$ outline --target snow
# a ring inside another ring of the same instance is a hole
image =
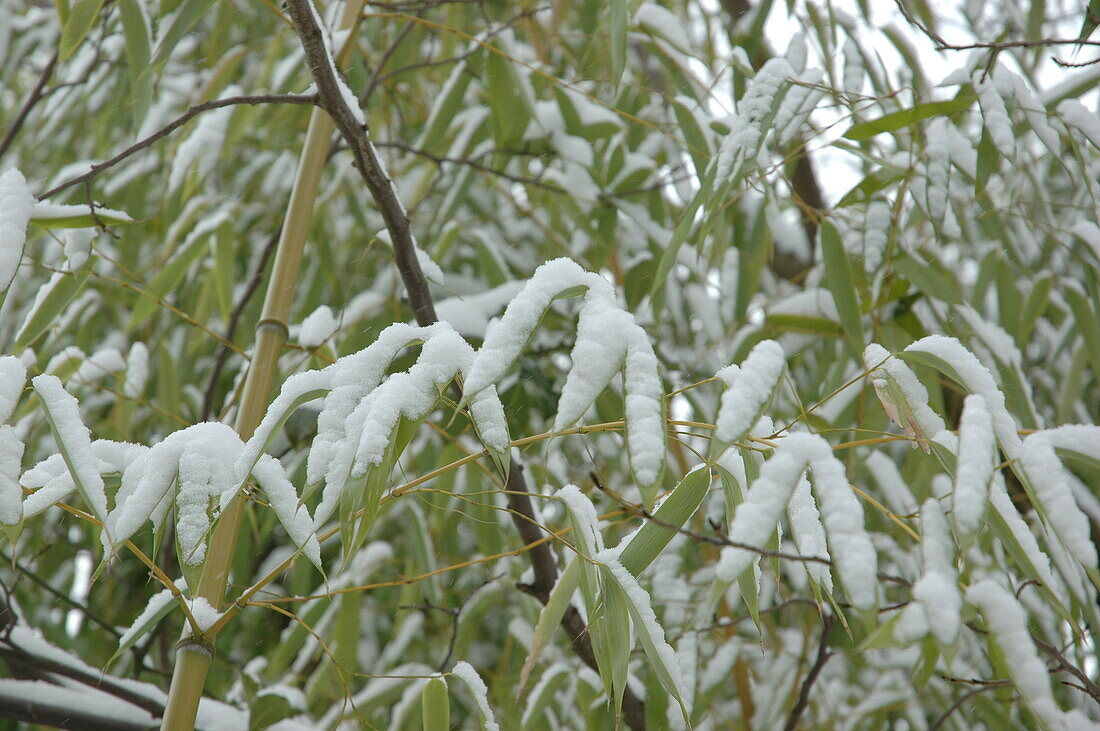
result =
[[[418,262],[425,276],[428,280],[437,284],[444,284],[445,280],[445,276],[441,267],[432,259],[428,253],[418,246],[415,249],[415,254]]]
[[[737,105],[737,115],[732,124],[732,133],[725,138],[715,158],[715,180],[721,183],[733,178],[747,162],[755,160],[765,133],[762,127],[766,117],[771,113],[776,100],[788,83],[789,79],[797,75],[787,60],[782,58],[771,58],[758,71]]]
[[[738,505],[728,533],[732,541],[762,549],[774,531],[782,512],[803,474],[808,462],[805,452],[807,440],[813,438],[800,434],[792,434],[784,439],[772,457],[761,466],[759,475],[752,483],[742,503]],[[717,578],[726,585],[734,582],[754,561],[756,554],[742,548],[724,547],[716,571]]]
[[[483,338],[489,323],[490,318],[498,314],[511,299],[521,290],[523,283],[519,281],[511,281],[483,292],[449,297],[436,303],[437,314],[440,320],[449,323],[457,332],[465,337]]]
[[[303,320],[300,326],[298,337],[299,344],[306,348],[316,348],[333,336],[337,332],[339,325],[337,319],[328,305],[321,305]]]
[[[887,505],[897,514],[906,515],[916,512],[917,503],[894,461],[882,451],[874,451],[865,458],[865,464],[877,484],[882,491]]]
[[[499,731],[499,727],[489,704],[487,687],[481,677],[471,665],[464,661],[458,661],[452,669],[452,674],[465,682],[471,690],[480,713],[484,731]]]
[[[508,305],[502,317],[491,324],[464,381],[465,396],[469,398],[503,377],[523,349],[545,311],[554,299],[567,290],[582,287],[606,297],[613,297],[610,284],[600,276],[586,271],[570,259],[559,258],[540,265],[523,288]]]
[[[187,600],[188,607],[200,632],[205,633],[221,618],[222,613],[218,611],[203,597],[199,596]]]
[[[809,436],[799,446],[809,457],[813,489],[818,501],[834,567],[851,603],[859,609],[872,609],[876,604],[877,574],[877,558],[875,550],[864,528],[863,509],[850,486],[842,463],[833,456],[831,448],[821,437]]]
[[[985,70],[976,70],[972,77],[973,85],[978,94],[978,99],[986,130],[997,149],[1009,160],[1015,160],[1015,136],[1010,118],[995,83],[989,78],[983,78],[986,74]]]
[[[35,200],[29,189],[22,173],[16,168],[10,168],[0,176],[0,294],[5,293],[14,278],[22,258],[26,239],[26,234]]]
[[[123,388],[124,397],[134,400],[142,398],[148,379],[149,370],[149,354],[146,345],[140,341],[132,344],[127,355],[125,376]]]
[[[607,298],[586,298],[579,314],[576,340],[570,355],[572,363],[561,390],[553,430],[561,431],[575,424],[622,368],[626,354],[626,339],[634,324],[632,316],[618,307],[614,301]]]
[[[756,422],[774,393],[785,370],[786,360],[781,346],[775,340],[764,340],[757,344],[739,367],[730,365],[716,374],[729,386],[722,394],[716,422],[716,436],[720,442],[728,444],[742,439]]]
[[[940,359],[952,368],[968,391],[982,396],[993,420],[994,431],[1001,447],[1009,458],[1015,458],[1018,454],[1021,442],[1017,432],[1017,424],[1006,408],[1004,394],[1000,391],[992,374],[980,361],[955,338],[939,335],[929,335],[909,345],[906,351],[927,353]]]
[[[107,219],[117,219],[124,222],[129,222],[133,220],[128,214],[122,211],[101,206],[97,204],[93,207],[86,204],[60,204],[47,201],[36,201],[33,205],[31,216],[33,220],[43,222],[47,224],[51,221],[63,219],[84,217],[94,215]]]
[[[86,383],[94,382],[114,373],[124,371],[126,367],[126,361],[116,348],[101,348],[85,359],[78,369],[75,378],[79,381]]]
[[[197,174],[200,179],[206,176],[214,167],[225,143],[228,126],[234,110],[231,105],[206,112],[200,116],[192,132],[179,146],[173,159],[168,178],[168,191],[175,191],[179,189],[193,169],[197,169]],[[226,88],[221,98],[239,95],[241,90],[234,85]]]
[[[128,645],[149,629],[148,625],[153,621],[155,617],[176,600],[172,593],[171,589],[165,588],[152,596],[141,613],[123,633],[118,642],[120,648]],[[174,582],[177,587],[182,590],[186,589],[186,581],[181,577]]]
[[[562,500],[570,512],[576,533],[575,541],[579,550],[584,554],[583,558],[593,559],[595,555],[604,551],[604,544],[602,536],[598,529],[598,517],[593,504],[574,484],[568,484],[556,492],[554,497]]]
[[[1057,428],[1033,433],[1024,440],[1020,458],[1025,473],[1042,508],[1046,521],[1071,554],[1085,567],[1095,567],[1098,561],[1096,549],[1091,539],[1089,521],[1073,496],[1070,477],[1054,449],[1067,449],[1095,459],[1100,457],[1100,427],[1089,425],[1066,425]]]
[[[824,72],[820,69],[814,68],[803,71],[797,79],[798,83],[791,86],[777,109],[772,125],[776,132],[776,141],[780,149],[790,144],[799,134],[810,116],[826,93],[820,86],[824,78]]]
[[[114,724],[127,724],[155,728],[159,721],[146,711],[105,691],[99,691],[89,686],[79,685],[55,685],[46,681],[2,679],[0,683],[0,699],[5,700],[5,705],[28,703],[45,708],[64,709],[79,708],[82,715],[99,717],[103,728]]]
[[[313,531],[313,521],[305,505],[300,502],[295,487],[287,478],[281,463],[275,457],[263,454],[252,469],[252,474],[267,496],[270,505],[292,541],[315,566],[321,569],[320,545]]]
[[[18,438],[15,428],[7,425],[0,425],[0,524],[12,526],[19,524],[23,516],[23,493],[19,483],[24,446],[23,442]]]
[[[1061,590],[1061,584],[1056,580],[1052,571],[1049,557],[1041,550],[1035,537],[1008,495],[1002,479],[995,479],[990,497],[991,506],[1007,526],[1015,541],[1021,549],[1037,575],[1030,578],[1035,578],[1057,595],[1063,603],[1069,603]]]
[[[927,453],[930,447],[924,442],[945,429],[944,421],[928,405],[928,392],[910,368],[899,359],[893,356],[880,345],[871,342],[864,350],[863,357],[865,367],[871,371],[870,376],[877,395],[891,421],[901,426],[910,439]],[[891,387],[896,387],[896,394],[901,397],[901,403],[895,403],[895,390]]]
[[[661,663],[668,672],[674,691],[678,697],[683,697],[684,682],[681,667],[676,653],[666,640],[664,631],[658,621],[652,608],[649,595],[630,572],[622,565],[615,550],[605,550],[595,556],[595,560],[607,569],[626,596],[632,616],[640,634],[644,633],[646,642],[658,655]]]
[[[826,536],[819,511],[812,495],[809,482],[804,475],[798,482],[787,507],[791,532],[800,555],[807,557],[816,557],[830,559]],[[804,566],[812,579],[823,587],[830,595],[833,591],[833,583],[829,567],[817,562],[806,562]]]
[[[327,27],[312,3],[305,3],[312,13],[314,21],[322,37],[329,67],[335,79],[342,99],[360,127],[365,127],[366,123],[364,114],[357,97],[348,86],[334,60],[333,42]]]
[[[70,470],[77,484],[82,485],[82,494],[93,514],[102,522],[107,517],[107,504],[103,481],[98,469],[98,463],[91,446],[90,432],[81,420],[78,401],[65,390],[57,376],[42,374],[32,379],[32,385],[42,399]]]
[[[1006,588],[986,578],[970,586],[966,593],[966,600],[979,608],[994,639],[1004,656],[1004,664],[1011,676],[1013,683],[1032,712],[1046,725],[1052,728],[1064,728],[1067,716],[1057,706],[1051,690],[1047,667],[1039,657],[1028,630],[1028,618],[1021,605]]]
[[[947,522],[939,503],[930,497],[921,508],[921,546],[923,561],[923,574],[913,587],[913,596],[922,604],[931,632],[945,648],[953,645],[959,633],[961,620],[962,599],[958,589],[954,558],[954,547]]]
[[[1058,104],[1057,110],[1065,122],[1078,130],[1095,146],[1100,148],[1100,122],[1097,118],[1095,112],[1091,111],[1076,99],[1066,99]]]
[[[630,462],[636,479],[641,487],[645,488],[657,482],[664,464],[666,451],[665,432],[664,389],[660,378],[658,361],[645,331],[634,323],[630,330],[632,334],[627,345],[624,373],[626,436]]]
[[[953,516],[956,527],[962,535],[970,535],[978,529],[989,498],[989,485],[992,477],[996,452],[992,428],[992,420],[981,395],[971,394],[966,397],[960,422],[953,508]]]
[[[23,474],[20,480],[22,486],[36,491],[26,497],[23,510],[26,518],[45,510],[68,495],[75,490],[75,484],[62,455],[56,454],[48,457]],[[107,440],[94,440],[90,446],[97,461],[97,469],[100,475],[122,473],[128,465],[149,449],[146,446]]]
[[[20,359],[14,356],[0,356],[0,423],[5,423],[10,419],[21,396],[25,386],[26,376],[26,368]]]
[[[950,170],[949,147],[941,144],[932,144],[925,147],[928,158],[926,169],[926,190],[925,194],[926,208],[930,220],[938,223],[944,219],[949,197]],[[941,116],[930,121],[927,131],[928,139],[933,140],[944,139],[947,134],[945,130],[949,123]]]
[[[496,386],[489,386],[472,399],[470,405],[470,413],[479,437],[485,446],[498,453],[506,453],[510,447],[511,441],[503,406],[497,394]]]

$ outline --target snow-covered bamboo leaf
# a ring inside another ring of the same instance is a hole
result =
[[[959,444],[952,515],[957,529],[962,536],[970,536],[979,528],[989,497],[989,487],[992,477],[996,450],[992,427],[992,421],[982,396],[972,393],[966,398],[959,428]]]
[[[131,223],[133,219],[126,213],[97,205],[93,207],[85,204],[57,204],[46,201],[37,201],[34,206],[29,220],[42,227],[52,229],[85,228]]]
[[[81,419],[78,401],[65,390],[60,381],[54,376],[43,374],[32,379],[32,384],[43,402],[43,407],[59,448],[79,493],[93,515],[103,523],[107,517],[107,505],[103,480],[97,468],[97,461],[92,451],[90,432]]]
[[[474,697],[481,719],[481,728],[485,731],[500,731],[488,701],[488,690],[482,678],[470,664],[464,661],[458,661],[450,673],[465,682]]]
[[[781,346],[774,340],[764,340],[756,345],[740,366],[732,365],[720,370],[718,375],[728,387],[722,395],[716,422],[715,445],[713,449],[718,450],[743,439],[764,413],[775,394],[785,372],[786,360]]]
[[[0,302],[14,278],[20,265],[25,247],[28,222],[35,202],[22,173],[17,168],[9,168],[0,177]]]
[[[55,323],[64,310],[83,288],[90,275],[90,265],[77,273],[55,272],[47,282],[41,286],[30,310],[23,321],[15,337],[14,352],[19,353],[36,341],[41,334]]]
[[[159,622],[178,606],[178,601],[169,588],[165,588],[152,596],[141,613],[119,638],[117,649],[108,661],[106,666],[111,666],[138,641],[155,629]],[[181,578],[174,583],[181,591],[187,589],[187,582]]]
[[[606,589],[619,593],[628,609],[641,645],[651,666],[664,687],[678,702],[686,720],[688,715],[683,699],[683,681],[681,669],[675,652],[666,641],[664,632],[652,610],[649,595],[619,561],[615,552],[605,551],[596,558],[602,565],[600,573]]]

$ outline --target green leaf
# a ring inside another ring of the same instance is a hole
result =
[[[858,288],[854,278],[849,258],[841,241],[839,232],[831,222],[825,220],[821,227],[822,254],[825,266],[825,283],[832,294],[847,340],[858,358],[863,351],[865,342],[862,325],[862,317],[858,297]]]
[[[843,137],[857,141],[869,139],[884,132],[890,132],[903,128],[932,117],[949,115],[967,109],[977,99],[973,91],[965,91],[950,100],[918,104],[913,107],[890,113],[876,119],[855,124],[844,133]]]
[[[918,257],[917,252],[902,252],[891,261],[895,271],[911,283],[917,290],[940,301],[957,305],[963,303],[962,290],[951,274],[936,267]]]
[[[1063,293],[1072,313],[1076,326],[1076,331],[1080,334],[1089,358],[1095,380],[1100,381],[1100,320],[1085,294],[1076,286],[1065,286]]]
[[[86,37],[97,17],[104,0],[76,0],[69,10],[62,29],[59,47],[59,61],[64,62],[70,58]]]
[[[530,111],[525,102],[525,97],[516,73],[512,60],[497,49],[491,49],[486,58],[486,86],[489,97],[490,118],[494,139],[499,147],[505,147],[519,142],[530,120]]]
[[[133,219],[125,212],[95,206],[94,210],[86,204],[71,205],[53,204],[40,202],[35,206],[30,221],[48,229],[87,228],[132,223]]]
[[[530,673],[542,652],[549,644],[569,606],[573,595],[580,585],[582,559],[573,557],[560,575],[546,603],[540,612],[527,657],[521,670],[519,686],[519,693],[522,693],[527,683]]]
[[[450,707],[448,687],[446,681],[439,676],[428,680],[421,694],[422,721],[424,731],[450,731]]]
[[[165,617],[179,606],[178,600],[171,597],[171,590],[163,589],[151,598],[149,604],[169,597],[156,611],[146,616],[139,616],[140,626],[130,628],[122,638],[116,650],[106,664],[108,666],[112,665],[141,638],[149,634],[159,623]],[[186,586],[185,582],[180,581],[176,584],[182,588]]]
[[[627,45],[627,31],[628,9],[626,0],[609,0],[610,47],[610,81],[616,84],[621,80],[626,65]]]
[[[153,52],[153,57],[146,71],[163,66],[180,40],[185,36],[206,13],[215,0],[185,0],[180,5],[168,28],[161,35]]]
[[[80,273],[55,273],[47,284],[43,285],[46,289],[46,294],[39,300],[38,304],[25,320],[16,337],[13,351],[16,355],[33,343],[44,330],[51,326],[65,308],[82,289],[87,281],[93,267],[90,262]]]
[[[662,502],[654,514],[655,520],[647,520],[639,530],[630,537],[629,542],[621,548],[620,559],[626,569],[634,576],[639,576],[661,553],[677,532],[672,526],[683,527],[696,512],[708,493],[712,475],[708,469],[701,467],[690,472]]]
[[[249,704],[249,731],[260,731],[300,713],[302,709],[295,708],[288,697],[274,688],[266,688],[260,690]]]
[[[467,63],[463,63],[456,66],[434,102],[422,135],[419,146],[423,150],[431,152],[441,151],[443,147],[441,143],[446,132],[460,108],[471,78]]]
[[[679,685],[680,671],[678,667],[673,668],[670,663],[676,662],[676,655],[671,650],[653,612],[648,594],[627,571],[619,572],[605,566],[601,568],[601,578],[605,590],[605,602],[612,596],[626,606],[633,621],[635,631],[649,663],[663,686],[679,703],[685,720],[689,720]],[[628,637],[630,632],[624,632]]]
[[[118,6],[122,24],[126,48],[127,63],[131,85],[136,86],[139,79],[149,64],[151,56],[150,30],[146,16],[137,0],[118,0]]]

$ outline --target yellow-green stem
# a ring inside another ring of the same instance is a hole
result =
[[[267,408],[277,373],[278,361],[287,337],[287,324],[322,169],[327,156],[334,124],[325,112],[316,108],[312,113],[289,204],[287,209],[261,316],[256,329],[256,342],[235,424],[236,431],[247,441],[259,424]],[[161,727],[163,731],[188,731],[193,728],[211,659],[210,643],[185,631],[177,649],[176,662]],[[236,546],[239,526],[245,503],[239,495],[225,509],[211,535],[206,561],[195,595],[202,597],[216,608],[222,609],[229,570]],[[354,0],[346,4],[339,28],[348,28],[357,22],[364,0]],[[337,57],[340,62],[345,60],[351,47],[349,42]]]

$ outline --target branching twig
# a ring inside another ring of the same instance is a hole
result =
[[[827,613],[823,615],[823,625],[816,658],[814,663],[802,683],[798,698],[789,716],[784,731],[793,731],[797,726],[799,720],[808,705],[810,692],[821,671],[832,655],[829,651],[829,635],[835,619],[834,615]]]
[[[2,157],[12,144],[16,136],[24,124],[28,115],[33,108],[44,96],[44,90],[55,67],[58,60],[58,52],[55,51],[43,70],[35,86],[9,127],[0,143],[0,157]]]
[[[246,95],[227,97],[195,105],[163,127],[125,149],[106,161],[91,165],[86,172],[64,181],[38,196],[41,199],[48,199],[69,188],[91,180],[104,171],[114,166],[165,137],[195,117],[204,112],[235,105],[280,104],[312,105],[317,103],[316,95],[309,94],[303,95],[297,94]]]
[[[397,267],[406,288],[417,322],[424,327],[438,320],[428,285],[416,256],[416,245],[411,232],[407,213],[377,155],[366,128],[357,121],[356,116],[343,97],[337,72],[330,61],[321,27],[309,0],[288,0],[287,8],[301,40],[308,65],[317,87],[319,103],[330,115],[354,156],[355,164],[380,210],[391,238]],[[531,546],[530,554],[535,579],[526,589],[544,604],[557,579],[557,568],[553,554],[534,518],[534,511],[520,466],[513,460],[507,479],[507,499],[516,527],[525,543]],[[585,625],[576,610],[570,607],[562,621],[580,658],[592,668],[597,668]],[[632,729],[645,729],[645,706],[628,688],[624,694],[623,711],[625,723]]]

